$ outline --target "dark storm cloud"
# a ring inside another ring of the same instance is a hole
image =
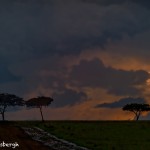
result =
[[[135,5],[134,4],[130,6],[126,5],[112,5],[105,7],[100,5],[90,4],[86,4],[86,1],[81,1],[75,2],[71,1],[69,4],[69,2],[61,5],[58,11],[55,15],[56,18],[58,18],[54,24],[58,27],[58,31],[61,36],[62,32],[62,28],[65,33],[65,35],[62,41],[60,41],[60,45],[66,45],[66,51],[70,50],[71,49],[70,53],[74,51],[80,51],[87,48],[96,47],[102,47],[106,44],[108,39],[110,39],[113,41],[122,39],[123,35],[126,34],[130,36],[133,36],[148,29],[149,29],[150,20],[149,19],[149,14],[150,12],[139,6]],[[62,27],[59,27],[60,23]]]
[[[131,5],[126,5],[126,3],[118,1],[99,1],[99,4],[92,1],[80,0],[75,1],[65,0],[64,1],[58,0],[25,0],[4,1],[0,1],[0,18],[1,22],[0,27],[0,63],[5,64],[13,70],[16,74],[20,75],[23,79],[19,84],[2,86],[3,89],[25,94],[36,90],[41,87],[46,89],[47,88],[60,91],[64,89],[67,81],[66,76],[68,76],[68,70],[59,68],[65,67],[59,63],[58,63],[64,55],[77,54],[88,48],[103,47],[106,45],[108,40],[117,41],[121,40],[124,34],[131,36],[133,36],[149,29],[150,23],[149,17],[150,11],[132,2]],[[77,83],[77,86],[81,86],[101,87],[107,89],[109,93],[112,93],[118,95],[122,95],[126,94],[133,95],[140,91],[134,86],[143,84],[148,77],[147,73],[143,71],[131,71],[117,70],[110,67],[106,67],[103,63],[97,60],[94,60],[90,62],[82,61],[79,66],[73,68],[70,79],[74,82],[80,81],[82,83]],[[12,73],[7,70],[2,71],[4,73],[2,81],[16,80]],[[81,65],[94,70],[92,72],[86,71],[86,75],[80,67],[84,68]],[[79,78],[75,70],[80,71],[82,80]],[[44,75],[41,74],[45,71],[49,72]],[[60,56],[57,58],[54,56]],[[98,77],[102,76],[101,79]]]
[[[65,89],[59,93],[58,92],[53,94],[53,96],[51,96],[55,99],[55,103],[51,105],[54,107],[58,107],[71,106],[82,102],[86,100],[87,100],[87,95],[85,93],[81,92],[77,92],[73,90],[69,89]]]
[[[43,57],[48,54],[52,55],[56,53],[61,54],[73,54],[78,53],[85,49],[95,47],[102,47],[106,44],[108,39],[115,40],[120,40],[125,33],[132,36],[148,29],[150,25],[150,21],[149,16],[150,12],[146,10],[139,6],[134,5],[134,4],[130,6],[122,4],[118,1],[99,1],[100,5],[93,3],[92,4],[87,1],[74,1],[64,0],[63,2],[59,0],[29,1],[20,1],[16,0],[12,1],[8,0],[9,1],[1,1],[0,4],[1,11],[0,12],[0,18],[1,22],[0,27],[0,54],[3,59],[0,61],[7,61],[7,62],[21,60],[32,59],[35,57]],[[113,4],[111,5],[104,5],[106,4]],[[17,59],[12,59],[14,57]]]
[[[41,5],[40,1],[20,1],[14,0],[16,1],[10,1],[6,2],[2,1],[0,3],[1,12],[0,10],[0,18],[1,22],[0,27],[0,56],[3,58],[1,59],[8,62],[8,63],[20,60],[32,59],[34,57],[38,57],[45,53],[45,52],[51,48],[52,38],[50,40],[48,33],[50,33],[49,29],[52,30],[51,23],[53,19],[52,18],[52,10],[53,12],[51,5],[49,5],[45,4]]]
[[[99,104],[96,106],[94,107],[97,108],[122,108],[124,105],[132,103],[142,103],[142,104],[146,102],[145,99],[138,97],[140,98],[135,98],[129,97],[127,98],[123,98],[117,101],[111,103],[107,103]]]
[[[0,65],[0,83],[2,84],[10,82],[19,82],[21,79],[21,77],[14,75],[6,66],[2,65]]]
[[[133,3],[140,5],[140,6],[149,7],[150,3],[149,1],[145,0],[146,1],[136,0],[120,0],[122,1],[118,0],[91,0],[93,1],[89,0],[81,0],[86,3],[86,2],[89,3],[93,3],[105,6],[114,5],[120,5],[126,3],[128,4]]]
[[[140,94],[140,89],[137,88],[137,86],[145,84],[147,80],[150,76],[148,72],[142,70],[132,71],[127,71],[119,69],[115,69],[111,67],[106,67],[101,60],[97,59],[95,59],[90,61],[84,60],[83,60],[77,65],[73,66],[72,70],[70,73],[70,80],[72,81],[72,85],[78,86],[81,87],[91,87],[96,88],[94,87],[99,87],[107,89],[108,93],[114,94],[117,95],[133,95]]]

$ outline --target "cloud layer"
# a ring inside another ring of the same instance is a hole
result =
[[[129,97],[127,98],[123,98],[117,101],[111,103],[107,103],[99,104],[96,106],[94,107],[99,108],[121,108],[127,104],[134,103],[143,103],[141,104],[146,103],[145,99],[141,98],[135,98]]]
[[[139,86],[137,85],[142,85],[146,83],[146,82],[149,78],[150,77],[148,72],[142,70],[132,71],[118,70],[111,67],[106,67],[101,60],[97,59],[95,59],[90,61],[82,60],[79,65],[74,66],[70,74],[71,79],[73,83],[72,84],[74,85],[86,87],[94,87],[92,88],[99,87],[104,88],[108,90],[108,94],[109,93],[117,95],[135,95],[140,94],[140,89],[136,88]]]
[[[43,0],[39,1],[31,0],[22,1],[14,0],[15,1],[8,0],[6,1],[2,0],[0,3],[0,19],[1,21],[0,28],[0,86],[1,92],[13,93],[26,99],[36,96],[53,96],[56,101],[53,103],[53,111],[56,111],[59,119],[74,109],[74,113],[67,118],[71,119],[74,118],[78,119],[91,118],[94,116],[87,113],[95,114],[95,119],[99,117],[99,112],[92,107],[97,104],[105,102],[109,102],[116,105],[115,100],[130,96],[136,97],[140,96],[148,98],[150,90],[148,82],[150,67],[150,48],[149,44],[150,32],[150,10],[148,1],[132,0],[131,1],[125,0],[122,1],[118,0],[62,0]],[[109,115],[101,109],[101,113],[108,119]],[[112,119],[117,118],[112,114]],[[121,115],[118,118],[120,119]]]

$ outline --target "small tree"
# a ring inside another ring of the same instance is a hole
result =
[[[138,120],[142,112],[149,111],[150,111],[150,105],[148,104],[144,104],[132,103],[130,104],[126,104],[122,109],[125,111],[130,111],[134,113],[136,118],[136,120]]]
[[[4,117],[7,107],[14,106],[23,106],[24,104],[24,100],[21,98],[15,95],[6,93],[1,93],[0,96],[0,114],[2,115],[2,119],[4,122],[5,119],[5,115]]]
[[[45,106],[45,107],[49,105],[50,105],[53,100],[53,99],[49,97],[41,96],[42,97],[32,98],[27,101],[26,100],[26,105],[27,107],[38,108],[40,109],[41,116],[42,118],[43,123],[44,121],[43,112],[42,111],[42,107]]]

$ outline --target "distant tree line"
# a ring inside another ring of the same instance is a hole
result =
[[[8,107],[13,106],[11,107],[18,106],[24,106],[32,108],[39,108],[40,110],[41,117],[43,122],[44,122],[44,118],[42,110],[43,106],[45,106],[45,107],[50,105],[53,100],[51,97],[39,96],[41,97],[32,98],[26,101],[19,97],[13,94],[3,93],[1,93],[0,96],[0,113],[2,117],[2,120],[5,121],[5,112],[6,112]]]
[[[44,122],[43,108],[48,106],[52,103],[53,99],[54,98],[44,96],[36,97],[30,99],[25,101],[24,99],[17,96],[13,94],[4,93],[0,93],[0,113],[2,117],[2,120],[5,121],[5,112],[6,112],[8,107],[21,106],[25,106],[29,108],[39,108],[41,116],[42,122]],[[150,105],[148,104],[142,103],[144,104],[138,103],[132,103],[124,105],[122,109],[124,110],[122,111],[129,111],[134,113],[135,115],[136,120],[139,120],[140,115],[144,112],[150,111]]]

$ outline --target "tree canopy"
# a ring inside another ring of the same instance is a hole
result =
[[[24,100],[21,98],[13,94],[3,93],[1,93],[0,96],[0,112],[2,116],[3,122],[5,120],[4,115],[4,114],[6,111],[7,107],[12,106],[23,106],[24,104]]]
[[[144,104],[132,103],[130,104],[126,104],[122,109],[125,111],[130,111],[134,113],[136,118],[136,120],[138,120],[142,112],[146,111],[150,111],[150,105],[148,104]]]
[[[42,110],[42,106],[46,106],[50,105],[53,100],[51,97],[39,96],[41,97],[33,98],[32,98],[27,101],[26,100],[26,105],[27,107],[31,107],[34,108],[32,107],[39,108],[40,108],[41,118],[42,116],[42,121],[44,121],[43,113]]]
[[[39,96],[41,97],[33,98],[32,98],[27,101],[26,102],[27,107],[37,107],[37,108],[41,106],[46,106],[50,105],[53,100],[52,98],[43,96]]]

